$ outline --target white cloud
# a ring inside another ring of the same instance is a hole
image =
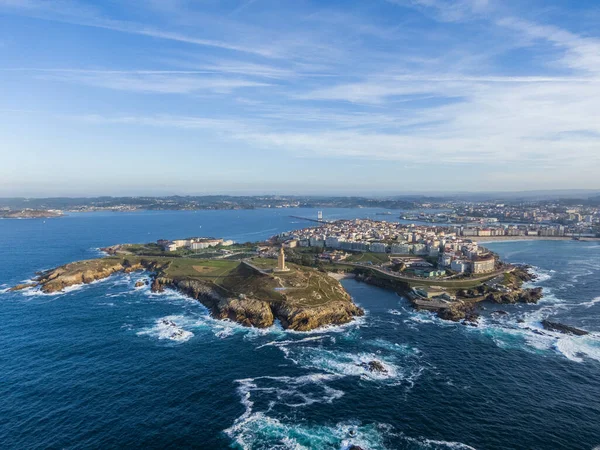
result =
[[[388,2],[402,6],[415,7],[419,9],[433,14],[439,20],[447,22],[452,22],[461,21],[481,14],[487,11],[490,6],[490,0],[387,0]]]
[[[211,47],[245,53],[260,55],[266,57],[273,56],[273,51],[267,47],[254,46],[212,39],[206,39],[188,35],[176,31],[164,30],[150,26],[126,21],[109,19],[103,16],[99,10],[72,0],[45,1],[41,0],[0,0],[0,6],[11,11],[38,18],[89,27],[106,29],[123,33],[140,35],[154,38],[207,47]]]
[[[188,71],[129,71],[58,69],[33,71],[43,73],[37,77],[48,80],[80,84],[96,87],[125,91],[170,94],[187,94],[204,91],[222,94],[228,94],[237,89],[263,87],[270,84],[239,78],[227,78],[204,75],[200,72]]]
[[[551,61],[551,64],[563,66],[578,71],[593,74],[600,74],[600,39],[582,37],[557,27],[553,26],[537,24],[516,18],[504,18],[497,21],[498,25],[515,30],[529,38],[547,41],[554,45],[557,49],[566,52],[563,56],[555,61]]]

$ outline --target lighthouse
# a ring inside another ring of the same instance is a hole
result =
[[[283,247],[283,245],[280,249],[278,256],[278,260],[276,272],[285,272],[290,270],[286,267],[285,262],[285,255]]]

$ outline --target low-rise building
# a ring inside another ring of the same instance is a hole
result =
[[[473,258],[472,263],[472,273],[477,274],[481,274],[486,273],[493,272],[495,268],[495,257],[491,255],[484,256],[478,256]]]

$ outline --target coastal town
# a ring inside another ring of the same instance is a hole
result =
[[[464,235],[462,227],[419,225],[382,220],[364,219],[325,221],[319,213],[316,226],[281,233],[261,242],[236,243],[232,240],[210,237],[192,237],[176,239],[160,239],[156,242],[143,244],[118,244],[102,249],[108,257],[73,263],[42,273],[33,283],[14,286],[13,290],[36,288],[48,293],[59,291],[70,286],[105,278],[114,273],[144,270],[152,274],[152,291],[173,288],[204,303],[215,317],[229,319],[248,326],[266,327],[278,320],[287,328],[304,331],[330,324],[346,323],[363,314],[339,282],[342,278],[350,278],[396,292],[407,298],[416,309],[435,312],[443,319],[462,322],[466,325],[477,326],[476,305],[485,301],[502,304],[535,303],[542,297],[542,288],[523,285],[536,277],[524,266],[508,264],[472,237]]]
[[[338,262],[345,261],[353,254],[359,253],[385,255],[388,260],[384,265],[397,267],[401,271],[428,278],[444,278],[451,275],[462,274],[482,274],[492,272],[497,268],[498,262],[496,256],[476,242],[462,237],[456,232],[444,227],[436,227],[408,225],[392,222],[363,219],[343,220],[281,234],[275,239],[287,248],[308,247],[323,249],[318,258]],[[376,258],[380,262],[387,259]]]

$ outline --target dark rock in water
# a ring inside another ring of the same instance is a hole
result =
[[[364,368],[370,371],[370,372],[387,373],[387,370],[383,364],[379,361],[374,360],[372,361],[367,362],[369,363],[362,362],[364,363],[359,364],[359,366]]]
[[[442,319],[451,321],[458,322],[465,320],[469,322],[476,322],[479,316],[473,312],[473,306],[470,304],[462,302],[454,302],[447,307],[439,309],[437,312],[438,317]]]
[[[464,319],[461,323],[464,325],[476,327],[478,326],[478,322],[479,316],[478,314],[471,312],[467,312]]]
[[[565,334],[577,335],[578,336],[588,335],[590,332],[573,327],[555,322],[552,322],[547,320],[543,320],[542,325],[546,330],[558,332]]]
[[[518,320],[517,318],[517,323],[525,323],[525,320],[520,318]]]
[[[159,282],[157,278],[155,278],[152,283],[151,288],[152,292],[163,292],[164,290],[164,286]]]
[[[541,287],[536,288],[520,289],[505,293],[499,292],[490,293],[486,298],[486,300],[497,303],[502,304],[529,303],[537,303],[543,296],[543,291]]]
[[[348,450],[365,450],[361,447],[356,445],[350,445],[352,446],[348,447]]]
[[[498,310],[493,312],[492,313],[492,314],[499,315],[508,315],[508,312],[502,310]]]
[[[24,284],[19,284],[9,289],[9,292],[19,291],[22,290],[37,286],[37,284],[35,283],[26,283]]]
[[[141,287],[145,285],[146,284],[142,281],[139,281],[135,283],[135,287]]]

